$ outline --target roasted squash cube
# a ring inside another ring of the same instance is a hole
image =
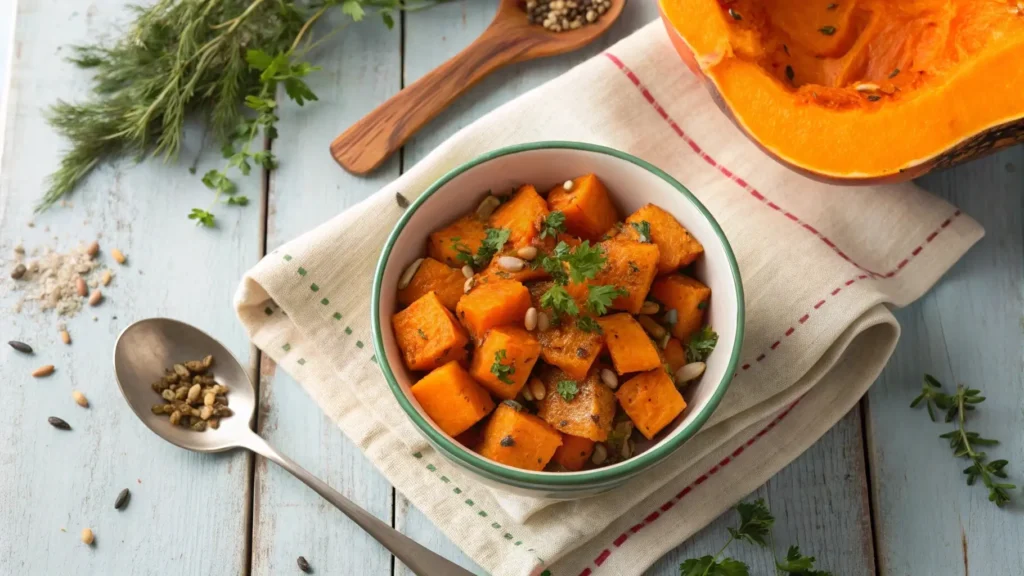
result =
[[[701,282],[688,276],[678,275],[671,275],[658,279],[651,288],[651,295],[663,304],[663,308],[666,312],[673,309],[677,311],[677,322],[672,327],[672,334],[683,342],[687,342],[692,334],[702,327],[704,323],[704,314],[712,291]]]
[[[579,380],[585,379],[591,367],[603,349],[604,338],[600,333],[584,331],[577,327],[575,319],[563,316],[556,324],[551,310],[544,309],[540,306],[539,299],[554,284],[550,282],[541,282],[530,285],[530,291],[534,307],[551,317],[553,321],[549,330],[535,332],[541,346],[541,358],[546,362],[563,370],[571,378]]]
[[[435,292],[429,292],[403,310],[393,315],[392,321],[397,343],[403,355],[403,361],[409,370],[432,370],[453,360],[458,361],[465,359],[467,352],[465,348],[468,338],[465,331],[453,315],[442,303]]]
[[[685,401],[666,372],[659,368],[635,376],[620,386],[615,395],[623,409],[639,430],[646,438],[651,439],[678,416],[686,407]]]
[[[524,283],[528,281],[547,279],[551,276],[541,267],[535,267],[528,265],[521,270],[513,272],[505,270],[498,265],[498,259],[504,256],[516,256],[515,250],[511,250],[496,254],[488,266],[476,276],[476,283],[481,284],[503,280],[513,280]]]
[[[524,185],[509,200],[497,208],[489,220],[489,227],[508,229],[510,233],[509,241],[515,248],[529,246],[538,235],[541,228],[541,224],[549,213],[546,201],[540,196],[532,185]]]
[[[617,373],[622,374],[645,371],[660,367],[662,363],[657,348],[637,320],[628,314],[620,313],[597,319],[605,335],[605,342],[610,354]]]
[[[525,329],[513,326],[503,326],[491,329],[484,340],[473,353],[470,372],[475,379],[496,397],[508,400],[514,399],[527,381],[534,366],[539,358],[541,346],[537,339]]]
[[[460,268],[470,262],[465,259],[474,256],[481,246],[486,235],[486,228],[484,223],[473,214],[468,214],[445,227],[429,235],[428,246],[428,255],[432,258],[453,267]]]
[[[660,351],[663,363],[668,365],[670,372],[674,373],[682,366],[687,364],[687,360],[685,350],[682,345],[680,340],[674,338],[670,338],[665,348]]]
[[[564,434],[562,436],[562,444],[555,452],[552,458],[552,462],[559,465],[567,471],[578,471],[582,469],[590,458],[594,449],[595,441],[585,438]]]
[[[470,292],[461,298],[456,308],[459,319],[475,339],[481,340],[491,328],[503,325],[519,325],[523,323],[526,311],[531,307],[530,291],[521,283],[513,280],[498,280],[478,283]]]
[[[459,269],[453,268],[429,257],[423,260],[408,286],[398,291],[398,300],[401,305],[407,306],[427,293],[432,291],[436,293],[443,305],[450,310],[454,311],[459,300],[462,296],[465,278]]]
[[[515,404],[507,401],[498,406],[484,428],[483,437],[477,453],[498,463],[526,470],[540,471],[546,466],[562,441],[561,435],[543,420],[524,411]]]
[[[432,371],[411,387],[411,392],[428,416],[446,433],[453,437],[463,433],[491,412],[496,405],[489,395],[458,362],[452,361]]]
[[[628,311],[633,314],[639,313],[657,273],[659,250],[656,245],[636,242],[619,235],[615,239],[599,243],[606,257],[605,265],[593,279],[581,284],[570,284],[569,291],[576,298],[585,300],[590,285],[610,285],[627,290],[627,294],[616,298],[612,303],[611,309]]]
[[[624,235],[636,241],[646,240],[659,246],[658,274],[667,274],[691,263],[703,252],[703,246],[670,214],[663,209],[652,204],[646,204],[627,218],[623,230]]]
[[[558,430],[564,433],[591,439],[595,441],[602,441],[606,439],[614,418],[616,406],[614,394],[600,379],[595,369],[586,378],[579,380],[570,379],[564,371],[551,367],[547,367],[540,374],[540,379],[545,385],[545,397],[539,402],[538,415]]]
[[[603,234],[619,220],[618,212],[611,200],[607,190],[601,181],[593,173],[574,179],[571,190],[565,190],[562,185],[557,186],[548,194],[548,205],[551,211],[561,211],[565,216],[566,229],[569,233],[594,241],[599,240]]]

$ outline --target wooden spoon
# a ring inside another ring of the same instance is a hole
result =
[[[611,7],[595,22],[570,31],[557,33],[549,31],[539,24],[530,24],[518,0],[501,0],[496,16],[486,30],[466,49],[404,89],[354,124],[331,143],[331,154],[341,166],[352,173],[366,174],[378,167],[424,125],[436,116],[456,98],[491,72],[505,65],[575,50],[589,43],[605,32],[621,14],[626,0],[613,0]]]

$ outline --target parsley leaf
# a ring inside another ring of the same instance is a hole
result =
[[[540,238],[543,239],[549,236],[553,237],[557,237],[558,233],[565,232],[565,216],[563,212],[555,210],[549,213],[549,214],[542,223],[541,228]]]
[[[248,204],[249,200],[247,196],[229,196],[226,202],[229,205],[245,206]]]
[[[638,223],[634,222],[630,224],[639,236],[638,241],[642,243],[651,243],[651,238],[650,225],[648,221],[642,221]]]
[[[188,216],[189,219],[196,220],[196,226],[202,226],[211,228],[215,226],[215,216],[208,211],[197,208],[193,208]]]
[[[740,516],[741,522],[739,528],[728,528],[729,532],[734,539],[747,541],[763,547],[768,547],[765,538],[769,536],[775,519],[771,514],[763,499],[759,499],[753,502],[741,502],[735,507]]]
[[[513,380],[509,377],[515,373],[515,369],[514,365],[508,364],[503,364],[503,361],[506,360],[506,349],[500,349],[495,354],[494,362],[489,371],[496,376],[500,381],[506,384],[514,384]]]
[[[704,361],[714,349],[718,340],[718,334],[712,330],[710,326],[705,326],[700,330],[692,335],[686,349],[687,362],[693,362]]]
[[[831,576],[829,572],[814,570],[815,557],[811,556],[804,556],[799,552],[799,546],[793,545],[789,547],[785,561],[776,561],[776,565],[777,569],[787,574],[791,574],[797,576]]]
[[[465,243],[461,242],[461,237],[451,237],[450,241],[452,249],[456,252],[456,260],[465,264],[473,265],[473,255],[469,247]]]
[[[552,278],[556,284],[563,285],[568,284],[568,276],[560,259],[549,255],[545,255],[539,259],[539,266],[545,270]]]
[[[628,296],[629,292],[623,288],[610,285],[590,285],[588,289],[587,307],[595,314],[600,316],[606,314],[615,299],[621,296]]]
[[[579,392],[578,386],[576,382],[572,380],[559,380],[556,385],[556,391],[565,401],[570,402],[574,399]]]
[[[509,239],[511,231],[503,228],[487,228],[485,236],[477,253],[473,258],[473,264],[479,268],[485,267],[491,260],[495,254],[501,250]]]
[[[585,332],[602,334],[603,331],[599,323],[593,318],[589,316],[582,316],[577,319],[576,324],[577,328]]]
[[[421,339],[425,340],[429,339],[425,332],[421,329],[417,329],[418,334]]]
[[[747,565],[742,562],[727,558],[724,559],[719,562],[712,556],[705,556],[698,559],[690,559],[684,562],[680,568],[681,576],[749,576],[749,569]]]
[[[341,5],[342,12],[350,16],[353,20],[358,22],[364,17],[365,13],[362,3],[358,0],[344,0]]]
[[[573,283],[581,283],[588,279],[594,278],[603,267],[607,259],[602,248],[598,245],[591,246],[589,241],[584,241],[561,259],[570,266],[569,275]]]
[[[540,298],[540,303],[542,307],[550,309],[555,313],[556,317],[563,314],[574,316],[579,315],[579,309],[577,304],[564,287],[559,285],[555,285],[544,293]]]

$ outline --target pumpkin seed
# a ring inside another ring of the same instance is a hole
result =
[[[89,528],[83,528],[80,537],[82,542],[87,545],[92,545],[94,542],[94,535],[93,531]]]
[[[659,340],[666,335],[666,330],[651,317],[647,315],[639,315],[637,320],[648,334],[655,339]]]
[[[537,327],[538,319],[538,310],[534,307],[530,307],[527,311],[525,315],[524,322],[525,329],[528,331],[533,331]]]
[[[628,439],[624,439],[620,451],[621,456],[623,460],[627,459],[631,456],[633,451],[633,447],[632,442]]]
[[[706,368],[706,364],[703,362],[692,362],[680,367],[675,374],[675,381],[677,385],[680,385],[700,377],[704,372]]]
[[[538,313],[537,325],[538,331],[547,331],[550,327],[550,319],[546,312],[542,311]]]
[[[474,271],[471,265],[467,265],[462,266],[461,271],[464,277],[468,279],[474,277]]]
[[[402,290],[408,287],[423,261],[425,258],[419,258],[412,262],[404,271],[398,283],[398,289]]]
[[[661,350],[665,350],[671,338],[671,334],[667,332],[658,340],[658,345]]]
[[[476,210],[476,215],[478,219],[486,221],[501,204],[501,200],[492,195],[488,195],[478,206]]]
[[[94,241],[86,248],[86,254],[91,258],[95,257],[98,253],[100,248],[98,241]]]
[[[33,350],[31,346],[25,343],[18,341],[9,341],[8,343],[11,347],[17,351],[27,354],[32,354]]]
[[[517,256],[522,259],[527,261],[531,261],[537,257],[538,253],[538,249],[533,246],[527,246],[521,248],[517,250]]]
[[[656,314],[660,310],[660,306],[657,302],[649,301],[645,301],[641,307],[639,313],[645,315],[651,315]]]
[[[532,402],[534,399],[530,390],[530,386],[524,386],[522,390],[522,393],[525,400],[530,401]]]
[[[311,568],[309,562],[302,556],[297,557],[297,564],[300,570],[305,573],[311,573]]]
[[[464,286],[464,293],[469,294],[475,285],[475,277],[470,277],[465,280]]]
[[[570,180],[566,180],[563,184],[563,189],[567,191],[571,191],[573,187],[573,182],[570,178]]]
[[[123,265],[126,261],[126,257],[119,249],[115,248],[111,250],[111,255],[117,263]]]
[[[48,423],[52,426],[61,430],[70,431],[71,427],[67,422],[60,418],[53,416],[48,417]]]
[[[55,369],[53,365],[45,365],[38,368],[31,373],[31,376],[38,378],[48,376],[52,374]]]
[[[88,301],[89,305],[94,306],[98,305],[102,300],[103,296],[100,290],[96,289],[90,295]]]
[[[617,375],[610,369],[605,368],[600,371],[600,376],[603,383],[609,388],[613,390],[616,390],[619,384]]]
[[[403,209],[408,208],[409,202],[400,192],[396,192],[395,196],[396,202],[399,207]]]
[[[88,407],[89,403],[87,399],[84,394],[77,390],[72,391],[72,397],[77,404],[82,407]]]
[[[115,501],[115,509],[120,510],[124,508],[128,503],[130,499],[131,494],[128,488],[124,488],[118,495]]]
[[[531,392],[535,400],[540,401],[544,399],[546,395],[546,388],[544,384],[540,380],[536,378],[532,378],[529,383],[530,389],[531,387]]]
[[[498,267],[506,271],[513,272],[521,271],[525,266],[525,262],[519,258],[508,256],[500,256],[497,262]]]
[[[860,83],[855,86],[855,90],[859,92],[866,92],[877,91],[881,88],[878,84],[872,83]]]
[[[599,466],[604,463],[608,455],[606,446],[602,443],[597,443],[595,445],[591,460],[594,464]]]

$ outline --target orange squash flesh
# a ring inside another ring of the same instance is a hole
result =
[[[514,399],[527,381],[540,355],[541,345],[531,333],[521,328],[513,326],[502,326],[490,330],[486,338],[474,351],[469,372],[479,383],[496,397],[507,400]],[[509,374],[494,374],[492,368],[496,362],[509,367]]]
[[[816,178],[837,183],[906,180],[1024,140],[1024,11],[1014,2],[966,0],[850,0],[835,3],[800,0],[658,0],[672,42],[686,63],[703,79],[720,106],[755,143],[790,167]]]
[[[540,418],[502,403],[495,410],[485,426],[481,443],[477,452],[485,457],[500,463],[522,469],[538,471],[544,468],[562,442],[562,435]]]
[[[431,419],[445,432],[454,437],[468,430],[487,415],[495,406],[494,402],[485,390],[455,360],[434,370],[411,387],[411,392]]]

